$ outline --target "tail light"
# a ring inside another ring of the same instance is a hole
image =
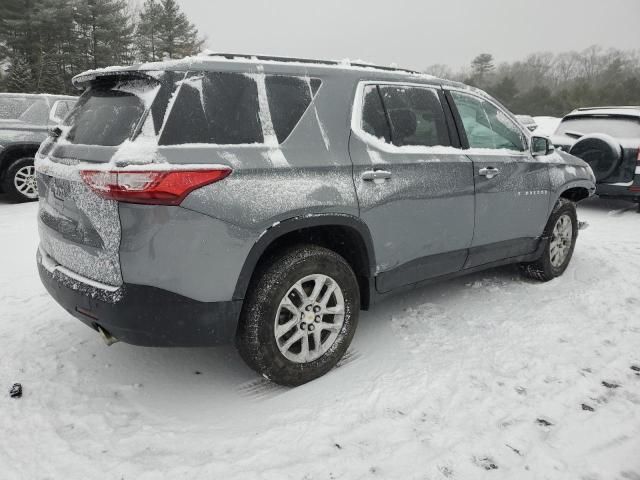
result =
[[[96,193],[105,198],[129,203],[167,205],[179,205],[189,193],[196,189],[223,179],[231,173],[231,168],[221,166],[207,169],[149,170],[84,170],[80,172],[82,180]]]

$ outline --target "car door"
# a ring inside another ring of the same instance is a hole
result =
[[[464,268],[474,267],[499,260],[531,253],[535,250],[547,220],[550,198],[550,183],[547,165],[531,155],[526,135],[510,115],[494,102],[469,92],[451,89],[447,94],[463,137],[462,141],[468,146],[467,155],[473,162],[476,199],[475,228],[468,260]]]
[[[377,265],[376,287],[381,293],[429,278],[461,270],[465,262],[473,234],[474,210],[473,162],[460,149],[454,123],[445,100],[441,88],[422,85],[364,82],[359,85],[354,106],[349,150],[353,164],[353,175],[362,219],[367,224],[373,239]]]

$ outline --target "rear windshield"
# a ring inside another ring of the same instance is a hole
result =
[[[69,142],[76,144],[85,144],[105,146],[118,146],[133,135],[143,115],[152,102],[159,88],[159,83],[153,80],[135,79],[131,80],[104,82],[92,86],[83,94],[75,108],[64,123],[71,127],[66,137]]]
[[[615,137],[624,138],[640,137],[640,120],[630,117],[596,116],[592,117],[572,117],[564,119],[559,125],[555,135],[568,134],[570,137],[572,133],[578,136],[595,133],[601,133],[610,135]]]

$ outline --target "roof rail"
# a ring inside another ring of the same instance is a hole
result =
[[[640,106],[600,106],[596,107],[581,107],[574,110],[575,111],[597,110],[612,109],[640,109]]]
[[[215,53],[213,52],[206,55],[211,56],[217,56],[232,60],[238,58],[251,60],[254,59],[265,61],[300,63],[305,63],[319,65],[333,65],[338,66],[343,65],[342,61],[314,59],[263,55],[247,54],[223,53]],[[403,68],[383,66],[358,62],[349,62],[344,64],[345,66],[352,66],[364,68],[372,68],[387,71],[395,71],[415,74],[419,74],[420,72],[413,70]]]

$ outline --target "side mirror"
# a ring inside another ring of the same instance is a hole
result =
[[[534,156],[542,156],[547,155],[554,151],[555,148],[548,138],[544,137],[534,136],[531,139],[531,154]]]

